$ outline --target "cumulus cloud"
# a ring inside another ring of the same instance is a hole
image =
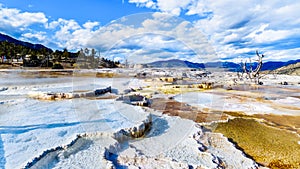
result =
[[[147,13],[143,14],[132,15],[115,21],[108,25],[94,32],[94,34],[88,43],[89,45],[93,45],[101,51],[104,51],[104,55],[113,58],[119,57],[118,58],[124,57],[135,62],[147,62],[159,60],[174,59],[183,59],[198,62],[206,61],[215,57],[216,57],[214,50],[199,30],[192,26],[192,24],[180,18],[164,13]],[[130,20],[136,22],[129,22]],[[125,50],[128,53],[124,53]],[[117,53],[122,51],[123,53]]]
[[[179,16],[182,10],[184,10],[194,1],[192,0],[158,0],[154,1],[150,0],[130,0],[127,2],[137,4],[137,6],[142,7],[146,7],[154,9],[158,9],[163,12],[169,13],[174,15]]]
[[[156,8],[155,5],[155,3],[151,0],[129,0],[129,3],[134,3],[138,5],[136,6],[143,7],[152,8]]]
[[[178,59],[182,56],[187,56],[194,52],[186,46],[181,42],[171,37],[166,36],[158,34],[153,34],[147,33],[149,34],[142,34],[130,37],[121,41],[108,51],[107,56],[118,54],[118,53],[114,51],[121,51],[118,49],[122,49],[125,51],[131,51],[124,54],[127,59],[132,62],[141,62],[143,63],[153,61],[171,59]]]
[[[209,40],[213,45],[220,58],[223,59],[237,57],[249,57],[249,51],[261,50],[271,55],[278,56],[278,50],[286,50],[286,52],[281,52],[288,59],[292,59],[299,58],[300,53],[290,52],[291,46],[295,49],[299,48],[300,44],[295,42],[295,37],[299,37],[300,16],[298,11],[300,7],[300,2],[296,1],[290,1],[268,0],[264,1],[254,0],[237,1],[231,0],[216,1],[200,0],[189,0],[185,1],[173,0],[157,0],[153,6],[155,6],[157,10],[178,16],[179,15],[183,17],[194,15],[198,16],[198,19],[194,20],[194,24]],[[146,3],[146,1],[137,1],[128,1],[132,3]],[[292,44],[289,48],[288,45],[285,49],[283,44]],[[284,56],[279,57],[284,59]]]
[[[60,18],[56,21],[54,21],[49,24],[49,28],[51,29],[55,29],[55,32],[54,37],[57,43],[58,47],[63,48],[71,49],[77,48],[76,46],[81,42],[78,40],[78,36],[81,34],[77,32],[81,32],[82,33],[83,28],[74,20],[67,20]]]
[[[157,0],[157,6],[161,11],[166,12],[173,14],[177,16],[179,16],[182,10],[187,8],[192,1],[193,0],[183,0],[185,1],[179,0]]]
[[[12,8],[5,8],[0,3],[0,31],[9,32],[11,31],[18,32],[22,38],[47,44],[51,41],[55,43],[54,47],[63,48],[67,48],[75,51],[85,47],[92,47],[115,57],[122,57],[119,52],[127,53],[127,55],[144,57],[146,61],[155,58],[164,59],[169,57],[187,59],[197,62],[207,61],[226,60],[241,58],[253,57],[254,51],[259,50],[266,54],[266,59],[296,59],[300,57],[300,53],[299,49],[300,45],[300,17],[298,10],[300,7],[300,2],[296,1],[290,1],[268,0],[264,1],[254,0],[235,1],[233,0],[211,1],[205,0],[128,0],[129,3],[134,3],[139,7],[144,7],[153,9],[160,12],[133,15],[124,17],[105,26],[101,26],[99,22],[90,21],[80,24],[75,20],[68,20],[61,18],[49,21],[45,14],[38,12],[25,12]],[[40,30],[35,30],[38,24]],[[187,21],[181,18],[192,19]]]
[[[83,27],[90,30],[94,28],[99,25],[99,22],[93,22],[90,21],[86,22],[84,25],[83,23]]]
[[[48,20],[45,15],[44,13],[38,12],[33,13],[27,12],[23,12],[17,9],[13,8],[6,8],[2,6],[4,5],[0,5],[0,29],[4,30],[13,28],[18,29],[24,28],[30,26],[28,25],[37,24],[47,24]]]
[[[43,42],[47,39],[46,32],[39,32],[35,33],[26,33],[22,34],[23,39],[26,40],[31,40],[41,42]]]
[[[49,39],[50,39],[47,34],[46,31],[41,30],[35,30],[36,26],[43,29],[44,27],[48,27],[48,19],[43,12],[24,12],[18,9],[12,8],[7,8],[0,4],[0,31],[25,41],[28,41],[34,43],[41,43],[47,45],[49,42],[50,44]]]

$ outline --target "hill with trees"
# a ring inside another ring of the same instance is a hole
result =
[[[300,62],[296,62],[298,63],[290,64],[286,66],[281,67],[273,71],[275,73],[280,74],[295,75],[300,75]]]
[[[63,68],[75,68],[76,66],[80,68],[93,68],[104,67],[113,68],[117,67],[120,63],[96,56],[97,52],[95,49],[90,49],[86,48],[81,50],[77,52],[69,52],[66,48],[61,51],[57,50],[53,51],[53,50],[40,44],[34,44],[27,42],[21,41],[6,35],[0,33],[0,64],[28,67],[39,67],[60,69]]]

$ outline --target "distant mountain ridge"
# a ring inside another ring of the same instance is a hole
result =
[[[44,46],[45,45],[38,44],[34,44],[27,42],[23,42],[25,41],[18,40],[7,35],[0,33],[0,42],[5,41],[10,42],[8,43],[13,43],[17,45],[21,45],[32,49],[39,50],[45,48],[47,50],[51,50],[51,51],[53,50],[49,48]]]
[[[205,68],[205,65],[202,63],[195,63],[187,61],[185,61],[177,59],[171,59],[173,60],[159,61],[158,61],[146,64],[147,66],[154,67],[159,67],[176,68],[180,68],[178,67],[185,68]]]
[[[263,64],[262,70],[273,70],[286,66],[293,64],[295,64],[299,62],[300,62],[300,59],[296,60],[292,60],[285,62],[276,62],[272,61],[264,63]]]
[[[177,59],[172,59],[170,60],[158,61],[146,64],[147,66],[160,68],[163,67],[174,68],[178,67],[187,68],[222,68],[226,69],[230,71],[239,71],[243,68],[241,68],[241,64],[239,64],[232,62],[215,62],[199,63],[195,63],[187,61],[185,61]],[[300,62],[300,59],[296,60],[292,60],[285,62],[273,62],[275,61],[264,62],[262,67],[262,71],[267,70],[273,70],[286,66]],[[257,63],[252,63],[253,68],[257,67]],[[248,62],[247,66],[251,65]]]
[[[184,60],[175,59],[171,59],[171,60],[158,61],[146,64],[148,65],[146,66],[161,68],[159,67],[177,68],[198,68],[202,69],[207,68],[225,68],[229,69],[233,71],[240,68],[240,65],[232,62],[216,62],[200,63],[196,63]]]

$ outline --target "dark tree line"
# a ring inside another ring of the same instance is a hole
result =
[[[108,59],[102,58],[101,57],[100,64],[99,65],[103,67],[114,68],[118,67],[119,64],[120,66],[120,62],[118,61],[112,61]]]
[[[1,41],[0,44],[0,62],[3,63],[12,63],[13,60],[22,60],[23,62],[23,66],[26,67],[51,67],[56,64],[61,63],[68,63],[72,64],[75,63],[79,52],[74,53],[70,52],[66,49],[62,50],[64,51],[56,50],[54,51],[50,49],[45,47],[41,47],[31,48],[26,46],[13,43],[14,42]]]
[[[47,48],[42,48],[32,49],[32,48],[21,45],[17,45],[14,43],[5,41],[1,41],[0,44],[0,55],[1,57],[5,55],[6,59],[19,59],[26,56],[27,55],[31,55],[32,57],[36,57],[39,55],[48,55],[54,52],[51,49]]]
[[[119,66],[120,62],[111,61],[111,60],[100,57],[95,49],[87,49],[89,48],[82,49],[77,52],[69,52],[66,48],[61,51],[57,50],[54,51],[50,49],[45,47],[41,47],[31,48],[30,47],[5,41],[0,41],[0,63],[13,64],[13,60],[21,60],[23,67],[37,67],[62,68],[67,65],[70,68],[74,67],[75,63],[81,68],[97,68],[101,67],[110,68],[115,68]]]
[[[78,68],[90,69],[101,68],[115,68],[119,67],[120,63],[119,61],[114,61],[101,57],[100,56],[99,52],[94,49],[90,49],[86,48],[85,49],[81,49],[79,52],[78,58],[76,63],[78,66]]]

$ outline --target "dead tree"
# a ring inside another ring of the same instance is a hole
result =
[[[242,76],[241,76],[238,74],[239,79],[240,77],[244,78],[244,76],[243,75],[246,74],[246,78],[249,79],[251,80],[249,81],[253,81],[257,84],[261,84],[263,83],[259,81],[261,77],[260,74],[261,69],[263,64],[262,62],[262,58],[265,56],[262,54],[261,55],[257,52],[259,51],[256,51],[256,55],[258,56],[257,65],[255,69],[253,71],[253,66],[250,59],[250,69],[247,68],[247,64],[245,61],[242,65],[243,72],[242,72]]]

